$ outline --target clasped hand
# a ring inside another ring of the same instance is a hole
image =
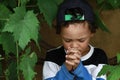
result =
[[[75,69],[79,64],[80,62],[81,54],[80,50],[79,50],[75,48],[69,48],[67,51],[66,55],[66,59],[65,64],[68,70],[71,71]]]

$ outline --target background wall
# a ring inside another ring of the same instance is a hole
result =
[[[119,51],[120,53],[120,10],[114,10],[110,11],[106,11],[102,12],[101,18],[102,18],[105,23],[108,27],[108,28],[111,32],[112,33],[107,33],[100,30],[98,30],[94,38],[94,42],[96,42],[94,44],[99,47],[104,49],[107,53],[108,57],[112,57],[115,56]]]

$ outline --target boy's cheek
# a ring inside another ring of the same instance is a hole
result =
[[[70,46],[66,44],[63,44],[63,45],[66,51],[67,49],[68,51],[68,49]]]

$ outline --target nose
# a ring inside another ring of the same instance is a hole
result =
[[[72,42],[70,46],[72,48],[78,48],[79,46],[77,45],[80,45],[76,42]]]

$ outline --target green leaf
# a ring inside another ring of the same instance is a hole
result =
[[[120,65],[117,65],[113,67],[115,68],[111,71],[110,72],[110,73],[107,78],[107,80],[119,80],[120,78]]]
[[[11,9],[16,7],[17,5],[17,1],[15,0],[1,0],[2,5],[3,4]]]
[[[54,0],[57,4],[58,5],[64,1],[65,0]]]
[[[52,23],[56,16],[57,10],[58,6],[57,8],[57,4],[54,0],[50,1],[52,0],[38,0],[38,4],[37,4],[39,7],[41,14],[42,12],[44,16],[45,18],[45,19],[50,27],[51,25],[52,27]]]
[[[29,0],[20,0],[21,2],[21,6],[25,6],[26,5],[28,1],[31,1]]]
[[[10,14],[10,19],[9,20],[6,24],[3,30],[3,32],[7,31],[8,32],[12,32],[13,33],[15,27],[17,27],[21,21],[21,19],[22,21],[26,12],[25,7],[18,7],[14,9],[15,13],[11,15]]]
[[[35,76],[36,72],[35,73],[33,69],[35,65],[35,64],[37,61],[37,57],[35,53],[33,52],[34,53],[29,54],[31,55],[25,54],[21,57],[20,64],[20,66],[19,67],[22,72],[23,72],[24,78],[26,80],[33,80],[34,76]]]
[[[117,63],[120,64],[120,53],[117,53]]]
[[[0,33],[1,33],[4,27],[5,23],[5,21],[0,21]]]
[[[104,65],[102,69],[99,73],[98,76],[104,75],[108,73],[112,70],[114,70],[114,67],[110,65]]]
[[[120,8],[120,0],[107,0],[107,1],[114,9],[119,8]]]
[[[17,77],[18,76],[17,73],[17,64],[15,60],[11,60],[8,67],[9,73],[9,75],[8,73],[9,80],[18,80]]]
[[[102,69],[99,73],[98,76],[103,75],[107,74],[105,75],[107,75],[107,80],[119,80],[120,78],[119,73],[120,75],[120,65],[114,65],[116,66],[109,65],[105,65],[105,67],[104,65]]]
[[[14,34],[15,40],[19,41],[19,44],[22,49],[26,48],[25,47],[28,43],[28,41],[29,43],[31,39],[35,41],[37,43],[38,36],[39,32],[38,34],[39,27],[38,23],[39,23],[36,17],[33,13],[34,12],[31,11],[27,12],[25,16],[23,21],[22,21],[17,25],[19,26],[14,29]]]
[[[97,3],[101,10],[111,10],[120,8],[120,0],[97,0]]]
[[[5,5],[1,4],[0,5],[0,22],[2,20],[6,20],[7,22],[9,15],[11,14],[11,10],[10,12],[9,10]]]
[[[0,45],[1,43],[4,51],[5,49],[5,53],[8,55],[10,53],[12,53],[16,55],[15,53],[17,52],[15,50],[16,48],[13,37],[11,33],[1,33],[0,36]]]
[[[95,22],[98,27],[102,30],[106,32],[109,32],[110,33],[109,29],[108,29],[104,23],[100,18],[100,16],[98,12],[96,10],[95,15]]]
[[[102,10],[113,10],[114,8],[108,3],[106,3],[103,8],[102,6],[100,6],[104,9]]]
[[[0,32],[1,32],[5,24],[5,22],[9,20],[9,18],[8,20],[9,16],[11,13],[8,8],[4,5],[0,3]]]
[[[97,4],[99,5],[103,3],[105,1],[103,0],[97,0]]]
[[[39,22],[37,18],[33,12],[34,11],[30,11],[26,12],[25,7],[17,7],[16,9],[15,7],[15,12],[14,14],[10,16],[10,18],[9,22],[8,22],[3,30],[3,32],[8,31],[8,32],[12,32],[14,37],[15,42],[18,42],[19,46],[23,49],[25,48],[28,43],[28,41],[29,43],[31,39],[35,41],[36,43],[38,38],[39,23]]]

